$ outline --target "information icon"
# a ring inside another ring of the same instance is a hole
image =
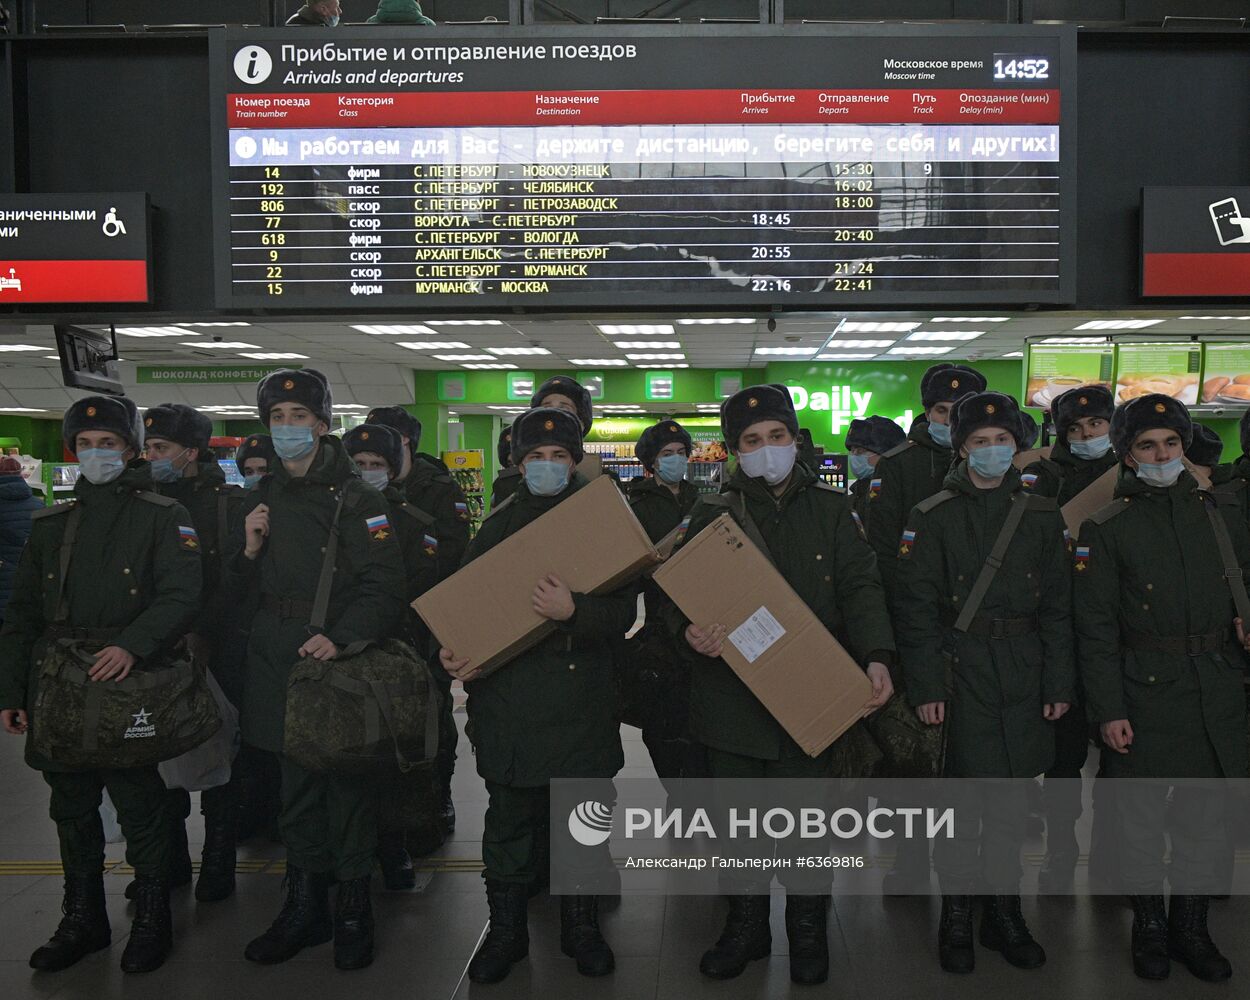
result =
[[[243,136],[235,141],[235,151],[239,158],[244,159],[250,159],[256,155],[257,151],[257,145],[255,140],[249,136]]]
[[[272,72],[273,66],[272,59],[268,52],[259,46],[251,45],[240,49],[234,59],[233,66],[235,74],[242,82],[252,85],[257,85],[267,80]]]

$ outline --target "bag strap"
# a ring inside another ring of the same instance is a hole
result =
[[[424,750],[424,762],[415,762],[405,757],[400,747],[397,727],[394,719],[390,697],[385,684],[375,679],[366,681],[373,694],[374,698],[392,741],[397,764],[401,773],[408,773],[422,763],[432,760],[437,754],[439,738],[439,707],[443,696],[427,667],[424,671],[427,683],[427,705],[425,717]]]
[[[733,515],[746,535],[775,568],[776,562],[756,523],[747,509],[745,501],[741,493],[735,491],[729,493],[711,494],[701,498],[704,503],[729,510]]]
[[[219,557],[222,555],[228,540],[228,494],[222,489],[217,495],[217,552]]]
[[[1243,573],[1237,561],[1227,527],[1213,502],[1203,502],[1213,530],[1224,569],[1224,578],[1230,590],[1238,617],[1250,627],[1250,599],[1246,592],[1243,580]]]
[[[346,498],[347,486],[343,485],[332,518],[329,538],[327,544],[316,591],[309,626],[316,633],[322,632],[325,628],[331,594],[340,530],[340,517]]]
[[[75,504],[68,515],[59,552],[59,574],[58,591],[53,623],[59,624],[68,620],[69,609],[66,603],[66,591],[73,546],[81,518],[81,507]]]
[[[959,614],[953,626],[956,630],[966,633],[971,625],[1005,556],[1011,541],[1029,504],[1028,497],[1017,493],[1012,495],[1012,507],[976,580],[965,605]]]

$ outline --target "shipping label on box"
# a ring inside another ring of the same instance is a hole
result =
[[[700,629],[717,623],[726,627],[728,635],[721,657],[801,748],[813,758],[825,750],[862,717],[873,692],[866,674],[727,513],[714,520],[655,571],[654,580]]]

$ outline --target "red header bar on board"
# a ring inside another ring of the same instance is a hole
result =
[[[81,260],[7,260],[0,257],[0,305],[23,303],[143,303],[149,301],[148,264],[142,260],[85,261]]]

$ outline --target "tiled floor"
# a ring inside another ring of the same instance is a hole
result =
[[[306,952],[284,966],[261,968],[243,960],[244,943],[267,926],[279,906],[281,877],[271,871],[240,874],[238,894],[226,902],[198,906],[188,888],[175,893],[176,948],[165,968],[146,976],[123,976],[117,965],[129,923],[123,872],[106,875],[114,946],[59,974],[31,973],[27,955],[48,937],[59,919],[61,880],[46,867],[58,861],[54,829],[46,814],[47,786],[21,760],[21,740],[0,735],[0,1000],[27,998],[161,1000],[323,1000],[402,997],[419,1000],[614,997],[623,1000],[738,1000],[808,995],[883,1000],[1012,999],[1045,995],[1077,1000],[1249,995],[1250,899],[1242,897],[1212,907],[1212,930],[1239,971],[1230,987],[1207,986],[1178,967],[1169,982],[1150,984],[1134,979],[1127,959],[1129,914],[1116,900],[1025,898],[1025,915],[1050,956],[1044,969],[1029,973],[1010,968],[998,955],[978,949],[978,969],[971,977],[952,977],[939,971],[935,957],[936,899],[835,898],[830,921],[831,977],[825,988],[798,988],[789,983],[781,899],[773,900],[773,956],[730,983],[705,980],[697,971],[699,956],[718,934],[724,905],[716,898],[627,897],[601,921],[618,958],[615,974],[599,981],[582,979],[558,948],[558,903],[546,897],[531,906],[531,953],[500,986],[470,985],[462,974],[485,926],[486,908],[478,869],[485,794],[463,739],[455,789],[459,820],[456,834],[430,863],[438,868],[424,892],[407,895],[374,894],[378,929],[377,960],[369,970],[348,974],[334,971],[329,944]],[[649,760],[636,730],[625,729],[627,768],[648,769]],[[240,860],[281,860],[281,848],[262,842],[246,845]],[[190,830],[194,853],[202,837],[197,815]]]

